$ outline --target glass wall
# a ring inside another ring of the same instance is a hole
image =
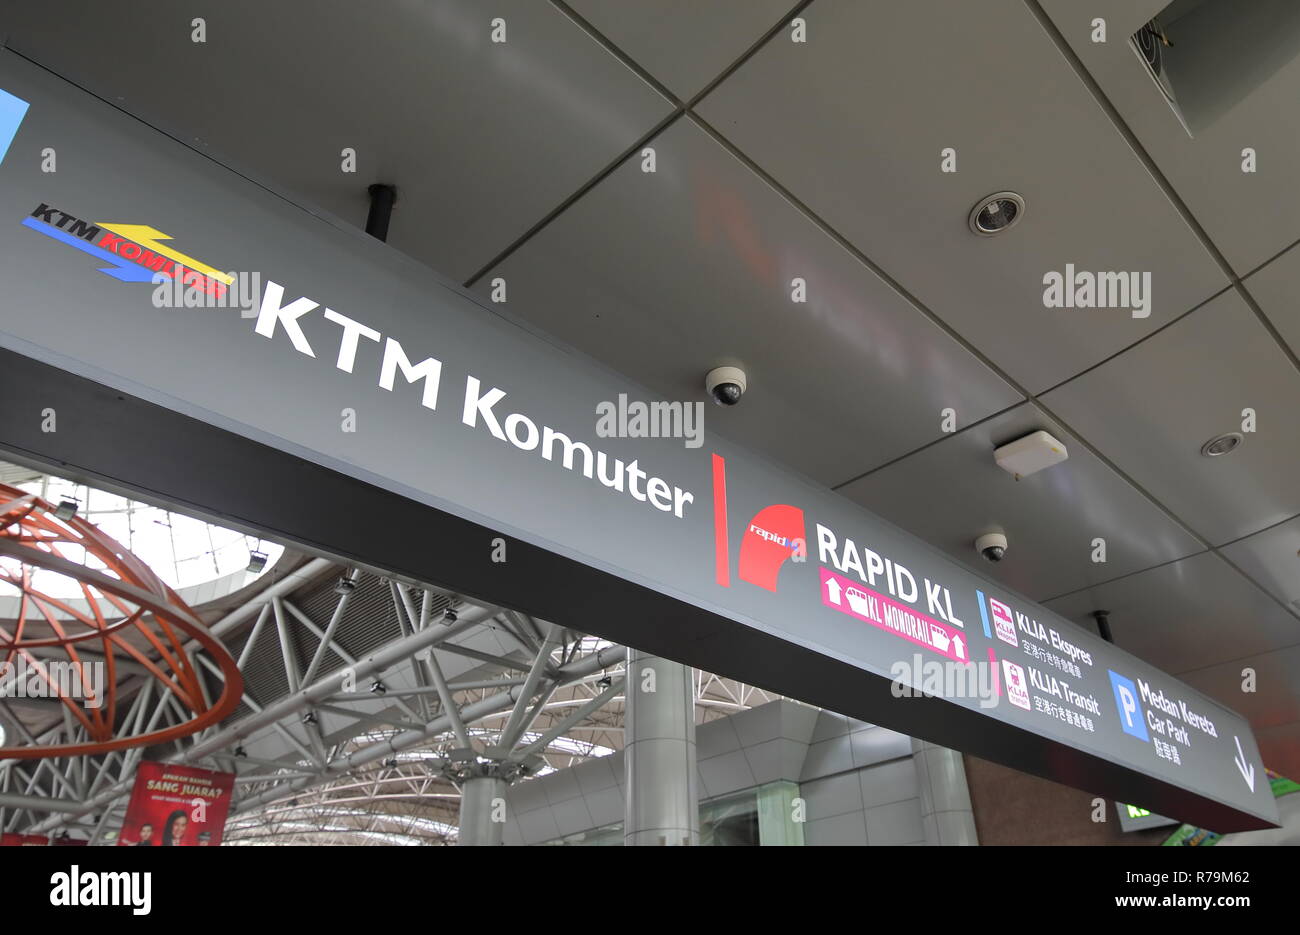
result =
[[[740,793],[700,804],[700,846],[758,846],[760,842],[757,789]]]
[[[799,785],[793,782],[779,781],[700,804],[700,846],[803,846],[804,842]],[[565,836],[545,843],[556,846],[621,846],[623,842],[622,822]]]

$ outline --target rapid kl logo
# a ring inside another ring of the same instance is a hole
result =
[[[741,579],[770,591],[776,592],[779,573],[786,561],[792,558],[801,562],[806,556],[805,526],[803,509],[786,504],[773,504],[759,511],[749,523],[741,539],[739,573]],[[716,581],[723,587],[730,587],[730,565],[725,460],[715,452],[712,456],[715,533]]]
[[[949,589],[923,576],[919,578],[903,565],[848,538],[841,539],[827,526],[815,522],[820,604],[864,624],[931,651],[957,664],[970,662],[963,622],[955,614]],[[776,592],[780,573],[787,562],[801,563],[808,559],[805,512],[791,504],[773,504],[762,508],[748,521],[740,542],[739,579],[771,592]],[[725,458],[715,453],[712,457],[716,577],[719,587],[731,588],[731,565]]]
[[[101,222],[90,223],[42,202],[22,223],[31,230],[88,254],[108,264],[98,271],[122,282],[154,283],[172,279],[195,291],[218,298],[224,297],[234,277],[178,251],[163,242],[173,239],[169,235],[148,225]]]

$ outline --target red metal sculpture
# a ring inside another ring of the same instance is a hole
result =
[[[77,742],[0,747],[0,759],[95,754],[170,741],[218,723],[238,708],[244,685],[235,660],[186,605],[143,561],[91,524],[75,515],[60,520],[55,506],[33,494],[0,484],[0,582],[18,590],[17,616],[0,620],[0,675],[19,664],[43,682],[46,696],[58,699],[79,727]],[[117,665],[123,658],[131,661],[192,716],[181,723],[152,731],[138,719],[119,718]],[[84,602],[55,597],[33,585],[33,569],[43,569],[78,581]],[[224,680],[220,696],[211,701],[193,653],[201,647],[219,667]],[[81,697],[71,697],[65,680],[50,678],[51,654],[34,650],[59,649],[67,657],[60,670],[75,674]],[[102,697],[85,697],[88,687],[101,680],[88,676],[88,665],[103,665]],[[69,560],[64,553],[84,550],[86,563]],[[105,569],[88,568],[92,555]],[[92,647],[97,658],[85,658]]]

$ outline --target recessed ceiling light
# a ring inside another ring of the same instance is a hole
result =
[[[1241,433],[1234,432],[1223,434],[1207,441],[1201,448],[1201,454],[1206,457],[1217,457],[1232,452],[1240,446],[1244,439]]]
[[[981,199],[970,212],[969,223],[972,232],[980,236],[990,236],[1003,232],[1016,224],[1024,213],[1025,201],[1019,194],[1012,192],[999,192]]]

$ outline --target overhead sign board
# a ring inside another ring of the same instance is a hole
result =
[[[0,170],[0,346],[424,504],[433,516],[458,517],[599,571],[613,583],[603,617],[580,605],[569,623],[603,635],[619,626],[618,581],[669,596],[700,629],[667,624],[617,636],[688,663],[723,663],[726,674],[764,678],[766,687],[1116,798],[1229,829],[1269,826],[1277,816],[1253,735],[1240,715],[1022,597],[969,571],[914,537],[836,495],[709,433],[696,448],[672,438],[604,437],[596,422],[614,399],[650,397],[595,362],[543,338],[376,241],[319,218],[12,54],[0,54],[0,89],[28,105]],[[0,423],[0,444],[24,431],[28,449],[65,443]],[[57,153],[57,172],[41,171],[45,150]]]

